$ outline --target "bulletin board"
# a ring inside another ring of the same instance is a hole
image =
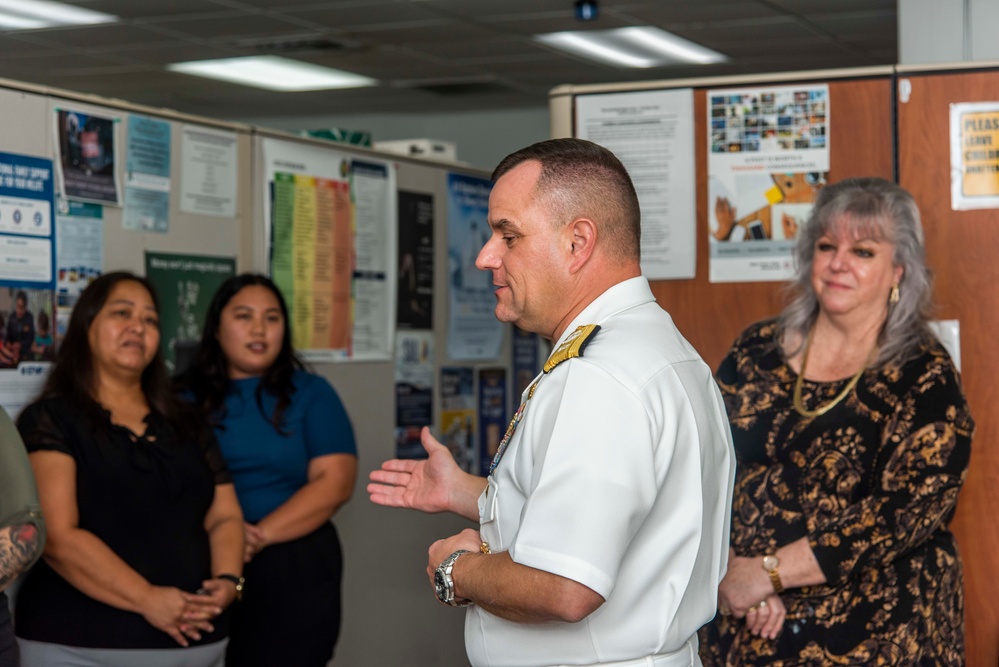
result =
[[[652,289],[658,301],[671,315],[679,328],[712,367],[717,367],[734,339],[750,323],[777,314],[784,304],[782,283],[765,282],[711,283],[708,274],[708,161],[707,91],[713,89],[753,88],[765,83],[795,84],[828,83],[831,112],[829,181],[870,174],[893,179],[892,90],[892,70],[888,68],[870,68],[862,70],[840,70],[786,74],[769,78],[735,77],[651,82],[603,86],[563,86],[551,91],[550,98],[553,136],[574,136],[574,99],[583,95],[658,89],[693,88],[696,207],[695,231],[696,245],[696,270],[694,279],[653,281]]]
[[[81,290],[97,271],[127,270],[144,275],[146,253],[180,254],[217,257],[235,263],[238,270],[247,267],[251,251],[251,199],[250,127],[133,105],[120,101],[0,80],[0,105],[7,120],[0,129],[0,152],[50,160],[56,175],[60,170],[60,119],[96,117],[106,119],[113,131],[115,146],[114,154],[103,157],[114,160],[119,199],[124,201],[126,188],[124,176],[130,125],[149,119],[168,129],[170,160],[168,179],[169,186],[165,204],[169,213],[166,227],[158,231],[143,227],[126,228],[124,207],[120,205],[85,204],[96,234],[91,240],[101,258],[101,267],[87,266],[86,271],[59,271],[58,256],[55,263],[57,287],[50,328],[55,340],[65,324],[59,291],[67,272],[71,280],[79,279],[70,289]],[[226,134],[234,148],[230,172],[236,180],[232,201],[233,215],[226,217],[186,213],[181,205],[182,162],[179,158],[184,134],[188,128]],[[53,239],[58,250],[62,250],[61,231],[69,228],[62,215],[70,212],[78,224],[83,222],[75,209],[77,203],[56,196]],[[29,398],[22,381],[8,380],[4,377],[2,402],[9,411],[17,412]],[[161,336],[177,338],[176,331],[164,331]],[[37,369],[29,366],[18,369],[31,372]],[[70,203],[75,207],[71,212],[65,209]]]

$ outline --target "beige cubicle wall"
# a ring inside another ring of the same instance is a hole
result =
[[[432,195],[434,202],[435,270],[433,323],[435,332],[436,366],[509,367],[509,331],[505,333],[501,356],[483,363],[454,362],[446,357],[447,297],[447,180],[449,172],[489,177],[469,167],[404,157],[297,136],[260,127],[230,123],[0,79],[0,151],[55,159],[54,109],[70,107],[127,122],[128,114],[139,114],[172,122],[171,198],[168,233],[124,230],[120,207],[104,206],[105,270],[125,269],[143,273],[145,251],[235,257],[238,271],[268,271],[263,202],[266,185],[260,159],[260,143],[266,137],[279,138],[359,156],[373,156],[395,165],[398,189]],[[343,399],[356,433],[359,453],[359,473],[354,496],[335,519],[344,547],[343,625],[334,664],[347,666],[398,665],[434,667],[466,664],[463,639],[463,611],[442,607],[436,600],[426,574],[427,549],[432,542],[471,526],[467,521],[444,515],[432,516],[374,506],[368,501],[365,487],[369,472],[394,455],[395,385],[393,361],[314,364],[312,369],[330,380]],[[178,209],[181,129],[185,124],[231,131],[237,135],[238,187],[237,217],[232,219],[184,214]]]
[[[969,63],[932,69],[888,67],[620,84],[558,87],[549,94],[553,136],[574,136],[574,101],[580,95],[691,87],[694,92],[695,133],[696,213],[697,267],[694,279],[653,282],[653,293],[710,365],[717,366],[735,335],[750,322],[779,312],[784,300],[781,283],[709,283],[708,274],[707,118],[705,96],[707,89],[771,86],[793,83],[828,83],[830,96],[830,182],[853,176],[876,175],[897,181],[915,196],[923,215],[928,260],[935,274],[936,317],[959,320],[963,384],[976,425],[970,469],[951,528],[956,534],[964,563],[967,664],[971,667],[993,667],[999,663],[999,619],[994,602],[999,596],[999,522],[994,519],[999,500],[999,420],[995,408],[999,395],[995,379],[999,371],[999,357],[991,340],[999,327],[999,269],[994,257],[999,246],[999,210],[953,211],[950,207],[950,179],[948,113],[950,103],[999,100],[999,63]],[[905,78],[905,95],[896,95],[901,80]]]
[[[0,79],[0,111],[4,120],[0,125],[0,151],[56,160],[55,112],[59,108],[68,108],[115,119],[118,144],[124,146],[129,115],[134,114],[152,117],[171,122],[171,181],[169,232],[165,234],[148,231],[122,229],[122,208],[114,206],[103,206],[105,254],[106,269],[124,269],[143,273],[145,251],[216,255],[236,258],[238,270],[246,270],[251,252],[252,189],[250,155],[251,127],[133,105],[126,102],[41,87]],[[239,162],[237,219],[229,219],[183,213],[179,205],[179,155],[182,138],[181,127],[192,125],[234,132],[236,137]],[[120,152],[117,169],[121,169],[124,152]]]

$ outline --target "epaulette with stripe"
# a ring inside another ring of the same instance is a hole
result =
[[[548,373],[559,364],[572,358],[581,357],[586,346],[599,330],[601,325],[593,324],[581,325],[571,334],[566,339],[550,356],[543,366],[544,373]]]

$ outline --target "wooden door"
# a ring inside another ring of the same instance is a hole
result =
[[[962,554],[966,597],[967,665],[971,667],[994,667],[999,664],[999,484],[999,356],[993,336],[999,331],[999,210],[951,211],[949,152],[949,104],[999,100],[999,70],[982,71],[899,76],[912,86],[908,102],[898,102],[899,183],[915,196],[923,216],[929,265],[935,272],[935,300],[939,307],[938,319],[959,319],[963,384],[976,425],[969,474],[959,500],[957,515],[952,525]]]

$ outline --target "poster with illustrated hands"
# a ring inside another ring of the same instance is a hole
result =
[[[829,170],[829,125],[830,111],[828,85],[821,84],[707,91],[707,106],[709,134],[708,159],[709,277],[711,282],[785,281],[793,276],[793,247],[799,231],[808,220],[817,192],[826,184]]]

